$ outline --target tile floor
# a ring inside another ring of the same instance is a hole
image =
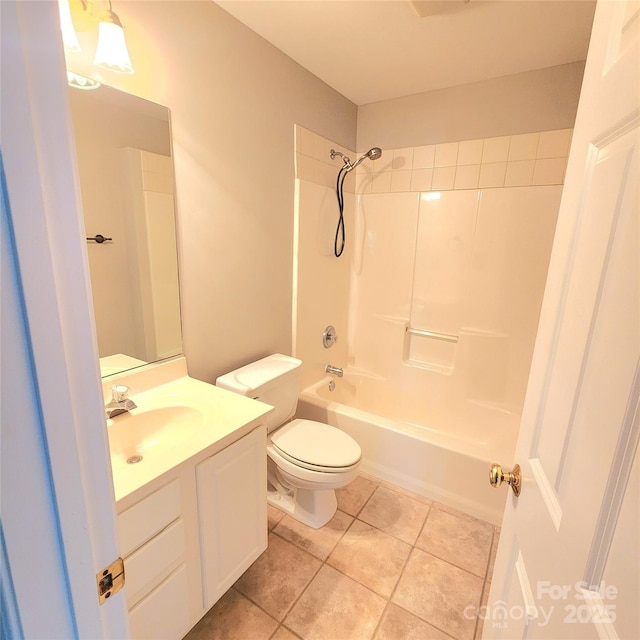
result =
[[[481,638],[481,622],[464,614],[466,606],[475,611],[487,598],[499,532],[499,528],[384,482],[360,475],[352,484],[338,492],[338,512],[323,529],[314,530],[269,506],[269,547],[187,636],[185,640],[466,640]]]

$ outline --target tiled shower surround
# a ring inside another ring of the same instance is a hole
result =
[[[322,378],[325,362],[363,372],[368,382],[359,391],[368,412],[449,432],[455,423],[470,434],[501,418],[494,412],[507,412],[517,420],[524,396],[572,132],[568,129],[396,149],[384,149],[381,159],[363,161],[345,182],[345,221],[347,241],[344,257],[333,258],[333,241],[337,217],[335,182],[342,158],[330,159],[331,147],[355,160],[358,154],[302,128],[296,127],[297,210],[296,223],[295,354],[305,362],[304,387]],[[324,324],[333,324],[346,339],[328,354],[317,341]]]
[[[572,128],[558,130],[396,149],[383,149],[383,156],[375,162],[363,162],[356,170],[356,181],[345,181],[345,189],[357,193],[393,193],[524,186],[559,185],[563,183],[572,132]],[[296,127],[296,178],[330,187],[335,187],[337,169],[343,164],[340,158],[330,159],[329,152],[333,148],[346,154],[352,161],[360,154],[343,148],[320,136],[301,127]]]

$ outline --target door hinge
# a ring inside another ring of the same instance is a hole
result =
[[[117,559],[102,571],[96,574],[96,578],[99,600],[100,606],[109,598],[120,590],[124,585],[125,581],[124,562],[122,558]]]

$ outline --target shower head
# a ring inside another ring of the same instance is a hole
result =
[[[343,157],[344,165],[343,170],[347,173],[351,171],[366,158],[373,160],[376,160],[382,156],[382,150],[378,147],[374,147],[361,156],[352,164],[349,158],[341,152],[331,149],[330,154],[331,159],[333,159],[337,156]]]
[[[374,147],[361,156],[352,164],[347,167],[347,172],[348,172],[356,168],[364,159],[368,158],[373,161],[379,159],[382,155],[382,150],[378,147]]]

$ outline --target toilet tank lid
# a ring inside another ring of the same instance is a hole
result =
[[[281,376],[297,369],[302,365],[302,360],[281,354],[273,354],[216,378],[216,386],[245,395],[251,395],[259,388]]]

